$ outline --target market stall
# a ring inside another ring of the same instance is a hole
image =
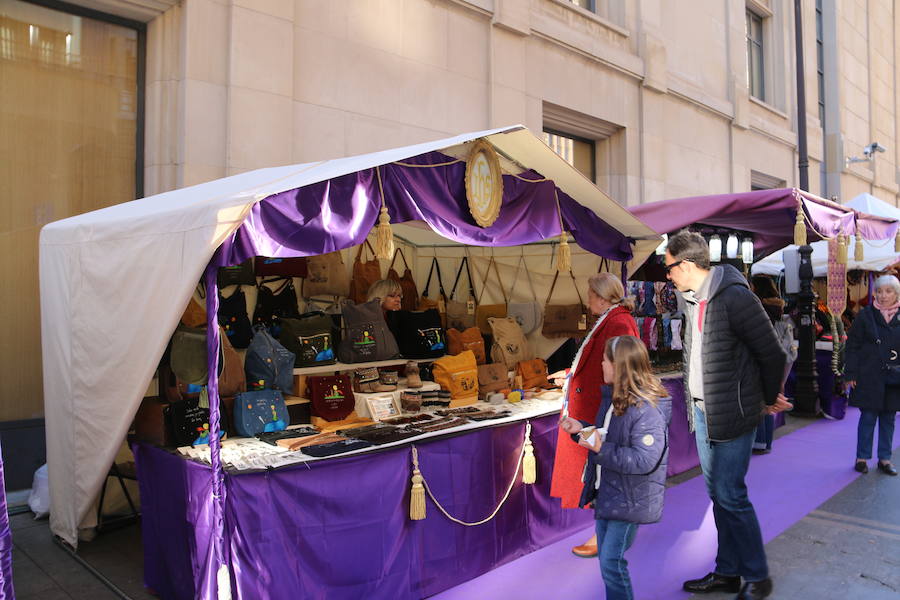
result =
[[[52,530],[70,545],[77,545],[79,527],[93,526],[91,506],[198,280],[205,275],[208,355],[207,373],[219,372],[218,268],[240,264],[253,257],[313,257],[361,245],[375,228],[375,241],[433,236],[461,245],[509,247],[556,239],[557,263],[567,256],[566,245],[620,263],[651,253],[660,237],[617,205],[523,127],[510,127],[351,158],[256,171],[112,207],[50,224],[42,230],[40,255],[43,353]],[[140,482],[149,499],[166,489],[165,499],[183,509],[191,532],[185,554],[148,553],[147,580],[159,582],[176,573],[190,573],[190,582],[176,578],[172,597],[213,597],[229,589],[237,597],[261,597],[250,590],[242,595],[247,565],[259,566],[263,560],[281,564],[293,548],[266,551],[264,539],[244,547],[238,517],[256,494],[242,484],[253,479],[275,487],[283,476],[224,473],[218,436],[220,412],[217,377],[209,377],[209,464],[181,464],[186,497],[177,498],[150,475]],[[558,524],[554,535],[562,535],[583,524],[550,506],[539,475],[536,486],[510,488],[543,522]],[[529,518],[499,512],[496,527],[512,520],[525,530],[502,552],[494,552],[475,569],[488,569],[542,544]],[[549,461],[553,451],[535,440],[553,419],[535,413],[488,430],[512,430],[519,446],[505,460],[523,460],[522,428],[531,433],[537,461]],[[153,499],[143,512],[148,542],[174,543],[183,534],[172,524],[183,517],[154,510]],[[155,466],[185,459],[137,446],[138,473],[159,473]],[[468,177],[479,142],[499,158],[500,169]],[[408,483],[411,446],[346,460],[350,463],[390,458],[405,465],[400,472]],[[425,567],[395,597],[417,597],[435,574]],[[434,526],[388,518],[401,537]],[[472,181],[488,192],[474,208],[466,188]],[[309,510],[300,496],[288,494],[297,503],[282,507],[286,515]],[[406,510],[398,500],[410,486],[393,488],[393,512]],[[481,431],[460,436],[460,445],[493,435]],[[368,584],[373,591],[386,581],[369,573]],[[462,486],[485,485],[496,491],[489,481],[463,480]],[[306,467],[286,471],[284,477],[304,476]],[[326,545],[320,551],[326,559],[340,548]],[[479,225],[477,214],[493,211],[492,218]],[[459,558],[465,547],[441,550]],[[366,522],[366,512],[348,517]],[[517,542],[534,534],[528,545]]]

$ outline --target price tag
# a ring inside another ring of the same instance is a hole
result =
[[[580,330],[586,330],[587,326],[587,315],[585,314],[581,314],[581,315],[578,322],[577,328]]]
[[[475,303],[474,299],[469,299],[466,304],[467,308],[467,314],[470,315],[474,315],[475,313]]]

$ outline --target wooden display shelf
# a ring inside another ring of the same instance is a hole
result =
[[[345,363],[337,362],[333,364],[309,367],[293,368],[293,375],[304,375],[344,371],[348,371],[371,367],[380,367],[401,365],[411,361],[419,363],[433,362],[437,358],[415,359],[410,359],[401,358],[389,360],[354,363]]]

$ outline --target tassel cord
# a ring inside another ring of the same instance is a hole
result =
[[[507,488],[502,498],[490,515],[481,520],[474,522],[468,522],[458,519],[447,512],[434,495],[424,476],[422,476],[424,488],[426,492],[440,512],[450,520],[458,524],[466,526],[477,526],[488,522],[494,518],[507,500],[518,477],[518,474],[523,462],[523,458],[525,454],[525,446],[531,442],[528,437],[520,451],[515,471]],[[530,432],[531,423],[526,421],[526,435]]]

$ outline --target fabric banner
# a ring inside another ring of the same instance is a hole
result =
[[[845,311],[847,302],[847,265],[837,260],[838,241],[835,239],[828,241],[827,297],[827,306],[832,315],[838,318]]]

